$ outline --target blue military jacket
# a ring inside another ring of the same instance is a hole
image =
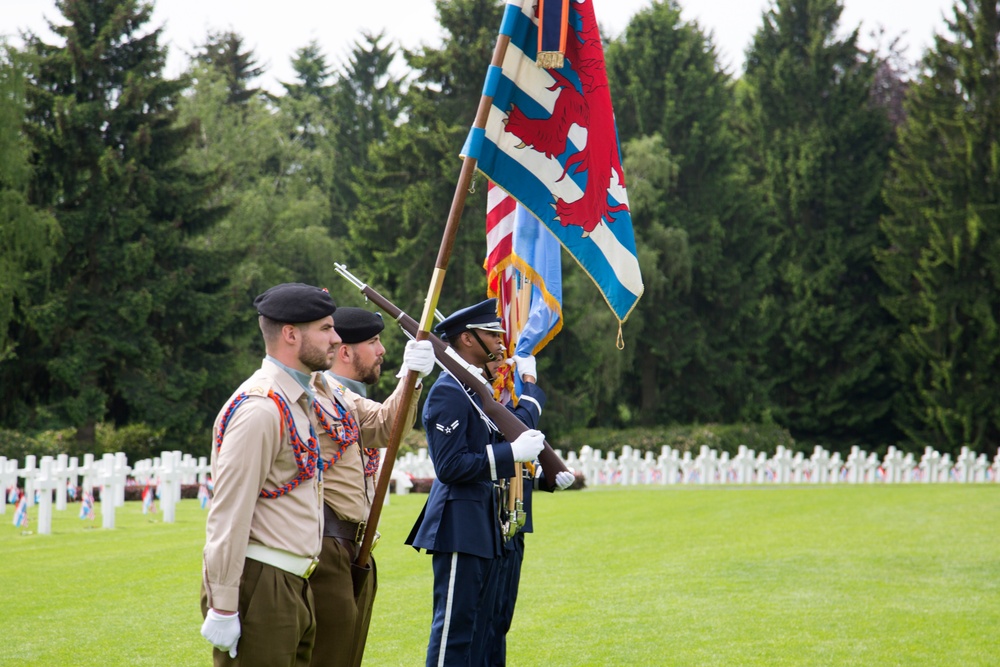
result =
[[[499,525],[495,480],[513,476],[514,464],[510,443],[486,421],[473,404],[481,407],[481,401],[475,393],[467,390],[449,373],[443,371],[428,393],[423,412],[423,420],[430,456],[437,476],[424,507],[405,543],[415,548],[444,553],[459,552],[490,559],[501,555],[502,541]],[[537,425],[545,399],[544,392],[533,384],[526,384],[518,407],[511,411],[531,429]]]

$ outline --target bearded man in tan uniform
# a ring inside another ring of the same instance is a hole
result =
[[[362,661],[377,584],[374,558],[370,558],[367,569],[363,570],[355,563],[374,495],[379,459],[378,448],[386,446],[396,414],[401,409],[402,381],[383,404],[367,399],[367,385],[378,381],[385,350],[380,338],[384,323],[378,314],[359,308],[339,308],[334,325],[342,341],[337,347],[332,368],[321,375],[319,401],[325,417],[319,435],[324,463],[325,528],[319,566],[311,579],[316,605],[317,634],[311,664],[315,667],[358,667]],[[434,368],[434,354],[430,341],[410,341],[404,352],[400,378],[411,368],[422,378]],[[420,391],[419,384],[407,409],[406,420],[413,423]]]
[[[334,327],[335,304],[327,291],[298,282],[273,286],[254,300],[267,353],[260,369],[240,386],[218,415],[213,431],[212,474],[215,495],[207,517],[202,586],[203,635],[214,647],[213,664],[272,667],[303,667],[309,664],[316,630],[313,594],[309,582],[322,547],[323,509],[320,450],[315,429],[320,413],[314,399],[313,372],[330,368],[339,338]]]

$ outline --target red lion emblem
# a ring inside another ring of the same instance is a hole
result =
[[[585,238],[602,222],[614,222],[613,214],[628,208],[626,204],[608,205],[608,191],[613,174],[624,189],[625,183],[618,147],[602,45],[592,7],[589,2],[574,0],[574,5],[585,5],[573,10],[582,23],[578,31],[571,32],[565,58],[581,80],[582,92],[558,70],[548,70],[555,80],[548,90],[559,92],[552,114],[546,118],[529,118],[516,105],[512,105],[505,123],[505,130],[521,140],[520,148],[530,147],[550,158],[561,155],[565,151],[571,126],[575,124],[587,130],[586,146],[568,159],[559,181],[569,173],[586,173],[586,183],[582,198],[571,202],[558,197],[555,202],[556,218],[564,226],[581,226]]]

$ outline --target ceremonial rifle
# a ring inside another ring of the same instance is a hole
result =
[[[494,397],[491,385],[469,364],[461,358],[453,348],[432,333],[427,339],[431,341],[437,361],[460,382],[479,396],[483,405],[483,410],[499,429],[507,441],[512,441],[529,428],[505,406],[497,401]],[[335,270],[360,290],[368,299],[396,321],[400,327],[411,336],[416,336],[418,323],[385,297],[350,273],[343,264],[334,264]],[[556,473],[569,470],[565,464],[555,452],[547,441],[538,457],[545,476],[546,490],[554,490]]]

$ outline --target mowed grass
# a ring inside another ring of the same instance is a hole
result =
[[[520,597],[508,643],[509,666],[658,665],[997,665],[1000,659],[1000,485],[861,485],[857,486],[608,488],[535,495],[536,533],[528,536]],[[140,502],[118,508],[115,531],[76,518],[78,507],[54,513],[53,535],[26,534],[12,526],[12,507],[0,520],[0,587],[5,613],[0,632],[0,665],[210,665],[210,647],[200,636],[199,588],[205,514],[192,499],[178,506],[176,524],[163,524],[161,514],[142,516]],[[379,591],[365,661],[372,666],[423,665],[431,608],[431,559],[401,544],[425,497],[394,495],[382,514],[382,540],[375,552],[379,573]]]

